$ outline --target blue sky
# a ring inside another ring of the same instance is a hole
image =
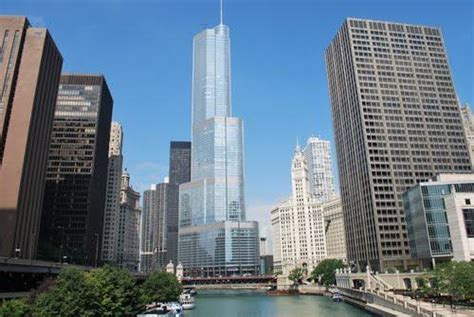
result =
[[[248,217],[265,223],[264,234],[268,234],[269,211],[271,207],[290,193],[290,164],[297,136],[301,143],[312,134],[333,140],[324,58],[324,50],[346,17],[367,18],[437,26],[442,28],[449,55],[456,88],[461,101],[472,104],[474,71],[473,52],[474,7],[472,1],[451,0],[349,1],[335,0],[322,1],[310,0],[224,0],[224,22],[231,27],[232,56],[233,112],[245,121],[246,183]],[[125,136],[124,151],[126,166],[131,173],[133,183],[140,191],[161,180],[167,175],[170,140],[188,140],[190,136],[192,37],[206,26],[211,27],[218,23],[219,0],[137,0],[133,1],[107,0],[82,1],[62,0],[1,0],[0,14],[28,16],[34,26],[48,27],[64,58],[63,70],[67,72],[101,73],[105,75],[114,98],[114,119],[123,123]]]

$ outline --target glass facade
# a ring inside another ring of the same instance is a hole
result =
[[[250,263],[254,273],[258,272],[258,228],[255,222],[246,222],[245,211],[243,151],[243,121],[231,115],[231,91],[230,40],[228,27],[222,24],[214,28],[204,30],[194,37],[193,46],[193,86],[192,119],[191,174],[191,181],[180,185],[179,192],[179,259],[182,263],[186,272],[194,274],[198,271],[206,270],[206,274],[224,274],[232,272],[236,274],[244,271],[231,271],[230,267],[239,269]],[[225,229],[234,224],[241,228],[248,226],[248,232],[241,230],[235,239],[250,240],[249,248],[256,248],[251,252],[243,252],[237,253],[226,239],[233,240],[232,232]]]
[[[474,238],[474,209],[470,208],[469,209],[465,209],[461,210],[463,211],[464,222],[466,230],[467,236],[469,238]]]
[[[249,222],[224,221],[208,225],[187,227],[180,230],[180,260],[184,267],[184,272],[186,276],[223,276],[237,274],[254,274],[258,272],[258,261],[259,257],[258,250],[258,226],[257,222]]]
[[[453,253],[453,247],[449,225],[449,221],[445,201],[445,197],[453,192],[458,193],[474,192],[474,183],[460,183],[456,184],[444,183],[432,183],[421,183],[407,191],[403,196],[409,242],[411,254],[415,259],[422,259],[451,257]]]
[[[170,144],[169,179],[168,192],[167,191],[168,197],[166,211],[167,230],[166,234],[167,238],[166,264],[170,261],[177,265],[178,260],[178,238],[179,216],[179,184],[190,182],[191,166],[191,142],[183,141],[172,141]]]

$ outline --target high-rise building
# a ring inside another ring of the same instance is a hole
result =
[[[168,221],[169,199],[170,185],[166,178],[164,183],[153,185],[151,189],[144,192],[142,220],[141,226],[140,270],[143,272],[150,272],[159,269],[163,269],[169,261],[168,252],[168,230],[167,232]]]
[[[122,153],[123,133],[121,124],[117,122],[112,122],[111,126],[109,146],[108,163],[107,188],[102,237],[102,247],[101,258],[103,262],[113,264],[117,262],[117,242],[119,221],[120,209],[120,197],[123,159]]]
[[[170,144],[170,150],[169,173],[169,183],[178,185],[189,182],[191,178],[191,142],[183,141],[171,141]]]
[[[291,270],[295,268],[302,268],[308,275],[326,256],[325,226],[322,206],[320,200],[310,192],[309,178],[310,174],[308,170],[306,160],[299,146],[297,145],[292,163],[291,173],[292,183],[292,196],[277,207],[271,211],[272,232],[273,242],[273,264],[276,272],[281,272],[284,276],[288,276]]]
[[[25,17],[0,16],[0,256],[8,257],[35,258],[36,254],[44,190],[46,167],[54,110],[62,64],[62,58],[52,38],[45,28],[32,28]]]
[[[260,237],[260,244],[259,246],[260,256],[264,256],[267,255],[267,238],[265,237]]]
[[[466,104],[462,107],[461,108],[461,114],[464,128],[469,149],[471,160],[472,165],[474,166],[474,117],[471,110],[470,106]]]
[[[325,235],[327,258],[332,259],[338,259],[347,262],[347,254],[345,230],[344,218],[342,208],[341,198],[336,198],[325,202],[322,206],[325,226]]]
[[[150,189],[143,192],[143,206],[140,225],[141,225],[140,236],[140,266],[139,271],[147,273],[153,271],[156,263],[154,259],[158,250],[156,248],[155,236],[157,235],[157,212],[156,185],[152,185]]]
[[[310,137],[307,141],[306,147],[304,148],[303,153],[306,159],[308,165],[310,192],[318,199],[322,202],[324,202],[335,198],[336,196],[332,166],[330,143],[329,141],[323,140],[317,137]]]
[[[232,116],[231,105],[231,85],[230,40],[229,28],[225,24],[221,23],[216,27],[203,30],[194,37],[193,42],[192,120],[191,182],[180,185],[179,194],[179,259],[182,263],[185,274],[226,275],[258,272],[259,258],[258,223],[246,221],[245,211],[242,120]]]
[[[121,178],[120,203],[120,207],[117,242],[117,263],[119,267],[128,269],[130,271],[138,271],[139,265],[139,253],[140,247],[139,242],[141,211],[139,204],[140,194],[134,190],[130,184],[130,175],[125,168]]]
[[[171,260],[174,264],[178,264],[178,228],[179,224],[178,220],[179,216],[179,185],[190,181],[191,167],[191,142],[179,141],[172,141],[170,144],[169,179],[167,198],[166,217],[167,224],[166,235],[167,246],[166,244],[167,253],[166,264]]]
[[[107,185],[108,155],[113,101],[104,77],[99,75],[66,74],[61,76],[56,105],[47,169],[46,186],[40,232],[39,255],[42,259],[82,264],[93,265],[99,261]]]
[[[425,182],[421,182],[404,193],[403,198],[406,216],[410,249],[412,257],[417,260],[422,267],[434,267],[436,263],[453,260],[468,262],[474,260],[474,173],[467,174],[440,174]]]
[[[410,258],[405,217],[403,209],[402,194],[406,189],[439,173],[446,172],[466,172],[471,170],[469,154],[464,135],[460,113],[448,63],[448,59],[440,29],[433,27],[347,18],[326,51],[326,62],[339,171],[341,196],[345,221],[348,247],[348,261],[354,261],[362,270],[368,263],[373,270],[416,265]]]

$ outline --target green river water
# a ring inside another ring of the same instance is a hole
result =
[[[320,296],[299,295],[293,296],[269,296],[263,293],[234,291],[200,291],[196,297],[196,308],[193,310],[185,311],[184,317],[290,317],[323,316],[352,317],[373,316],[363,310],[343,302],[338,303],[334,302],[328,297]]]

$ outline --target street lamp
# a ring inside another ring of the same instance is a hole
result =
[[[99,245],[100,233],[94,233],[94,235],[96,238],[96,244],[95,261],[95,265],[93,266],[97,267],[98,262],[99,250]]]
[[[62,226],[56,226],[56,229],[61,229],[61,239],[60,250],[59,263],[62,263],[63,255],[64,239],[64,227]]]

